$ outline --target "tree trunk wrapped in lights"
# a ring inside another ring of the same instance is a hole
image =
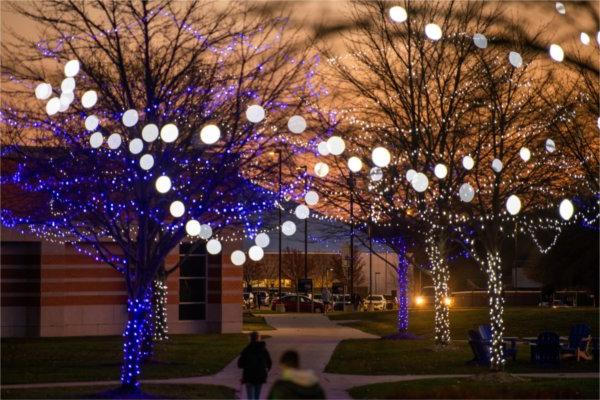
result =
[[[398,290],[397,294],[398,300],[397,327],[398,333],[407,333],[409,324],[408,299],[408,282],[409,284],[408,275],[409,263],[406,254],[406,250],[404,247],[400,250],[396,249],[398,260],[397,272],[398,282]]]
[[[504,304],[502,274],[502,262],[499,254],[496,250],[495,252],[488,252],[485,262],[485,268],[487,276],[489,303],[490,307],[489,312],[492,335],[492,341],[490,351],[490,356],[491,368],[494,370],[502,370],[505,363],[503,342],[504,328],[503,314],[504,312]]]
[[[149,336],[150,329],[152,308],[149,294],[145,294],[137,298],[130,298],[127,305],[128,319],[123,335],[124,340],[123,351],[123,360],[121,372],[121,382],[125,391],[133,393],[137,392],[140,386],[139,377],[141,373],[141,365],[148,356],[146,342]]]
[[[153,329],[152,340],[155,342],[166,340],[168,339],[167,306],[167,293],[168,295],[167,284],[163,278],[158,278],[153,281],[152,305]]]
[[[449,313],[449,305],[447,301],[449,293],[449,270],[445,254],[445,244],[443,240],[436,241],[432,236],[427,239],[427,253],[430,264],[434,288],[434,338],[436,345],[443,347],[449,344],[451,339]]]

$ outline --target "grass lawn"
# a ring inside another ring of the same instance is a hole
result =
[[[253,312],[247,311],[243,313],[243,331],[255,331],[274,330],[274,328],[267,324],[265,318],[259,315],[257,315]]]
[[[29,389],[1,389],[1,397],[4,399],[78,399],[85,398],[87,399],[116,398],[110,394],[111,386],[81,386],[79,387],[43,388]],[[233,399],[235,393],[233,389],[224,386],[208,385],[190,385],[186,384],[170,385],[155,385],[150,384],[142,386],[146,397],[141,398],[180,399]]]
[[[547,378],[529,379],[527,381],[506,383],[492,383],[463,378],[464,379],[456,378],[452,379],[433,379],[375,384],[352,388],[349,392],[352,398],[359,399],[526,399],[597,399],[599,395],[598,379],[551,379]]]
[[[392,340],[370,339],[344,340],[338,345],[326,368],[326,372],[353,374],[440,374],[455,373],[468,374],[487,371],[485,368],[465,364],[473,357],[466,339],[467,330],[486,321],[487,309],[457,309],[451,311],[451,327],[455,340],[451,346],[443,351],[436,351],[431,338],[433,314],[432,310],[414,310],[411,314],[411,325],[410,331],[423,337],[423,340]],[[574,310],[527,308],[506,308],[506,316],[507,336],[536,336],[542,329],[554,330],[563,335],[567,335],[572,324],[578,322],[587,322],[597,333],[598,329],[598,309],[578,309]],[[374,312],[372,313],[352,313],[331,315],[330,319],[361,319],[348,325],[373,333],[384,335],[394,332],[395,322],[395,312]],[[541,368],[531,365],[528,345],[519,345],[516,362],[509,361],[505,369],[509,372],[556,372],[556,369]],[[576,362],[571,359],[563,362],[559,370],[566,372],[585,371],[589,372],[598,371],[598,362]]]
[[[120,371],[122,337],[106,337],[38,338],[7,338],[1,340],[1,379],[3,384],[59,382],[93,380],[119,380]],[[181,377],[213,374],[220,370],[236,357],[248,342],[247,334],[210,334],[208,335],[172,335],[170,340],[158,344],[153,359],[142,368],[142,379]]]

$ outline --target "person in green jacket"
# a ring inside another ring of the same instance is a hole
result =
[[[281,399],[326,399],[325,394],[322,388],[319,384],[319,379],[312,370],[304,370],[300,369],[299,356],[297,352],[292,350],[284,352],[280,360],[280,364],[282,371],[281,376],[273,385],[267,398],[276,400]]]

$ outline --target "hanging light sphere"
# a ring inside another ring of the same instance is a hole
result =
[[[473,158],[470,155],[466,155],[468,156],[463,157],[462,162],[463,168],[467,170],[471,170],[474,166],[474,162]]]
[[[511,195],[507,200],[506,205],[507,211],[512,215],[514,215],[518,214],[521,208],[521,202],[519,198],[515,195]]]
[[[531,153],[529,149],[525,147],[522,147],[519,152],[519,154],[522,160],[525,162],[529,161],[531,157]]]
[[[198,236],[200,233],[201,227],[199,221],[192,219],[187,222],[185,226],[186,233],[191,236]]]
[[[409,169],[406,173],[406,175],[405,176],[408,182],[412,182],[412,181],[417,173],[414,169]]]
[[[337,136],[331,136],[327,141],[327,147],[329,151],[332,155],[337,155],[335,156],[342,154],[345,149],[345,143],[341,137]]]
[[[283,234],[287,236],[292,236],[296,231],[296,226],[294,222],[288,220],[283,223],[281,227]]]
[[[486,36],[482,34],[478,33],[477,33],[473,35],[473,41],[476,47],[483,49],[487,48],[488,42]]]
[[[264,256],[264,252],[262,248],[256,245],[249,248],[248,252],[249,258],[253,261],[260,261]]]
[[[73,77],[77,75],[80,69],[80,64],[78,60],[70,60],[65,64],[64,69],[64,73],[66,77]]]
[[[551,44],[549,51],[550,56],[554,61],[558,62],[562,62],[564,59],[564,52],[560,45],[555,44]]]
[[[161,128],[160,133],[161,140],[162,140],[166,143],[171,143],[175,141],[178,137],[179,134],[177,126],[171,123],[165,125]]]
[[[301,204],[297,206],[295,210],[295,214],[297,218],[302,220],[308,218],[310,214],[310,210],[306,205],[302,204]]]
[[[142,137],[144,141],[149,142],[149,143],[154,141],[158,138],[159,134],[159,130],[156,124],[147,124],[142,130]]]
[[[429,182],[427,176],[420,172],[416,174],[411,182],[411,184],[414,190],[420,193],[425,191],[428,187]]]
[[[491,168],[497,173],[501,172],[503,168],[503,164],[501,160],[497,159],[495,159],[492,161]]]
[[[185,212],[185,207],[184,205],[181,201],[177,200],[171,203],[169,209],[170,213],[173,217],[178,218],[182,216]]]
[[[210,225],[206,224],[202,224],[200,227],[199,237],[205,240],[210,238],[212,236],[213,232],[213,231]]]
[[[98,98],[96,92],[92,90],[89,90],[84,93],[81,98],[81,103],[84,108],[89,108],[93,107],[96,103]]]
[[[59,112],[65,112],[74,100],[74,93],[70,92],[66,92],[61,94],[59,98],[60,104]]]
[[[260,247],[265,248],[269,245],[270,241],[268,234],[264,233],[259,233],[255,238],[255,244]]]
[[[50,84],[46,83],[41,83],[36,86],[35,93],[36,98],[40,100],[45,100],[49,98],[52,94],[52,87]]]
[[[90,145],[93,148],[98,148],[103,145],[104,138],[103,136],[100,132],[96,132],[91,135],[89,139]]]
[[[383,177],[383,172],[381,168],[377,167],[372,167],[369,174],[371,181],[376,182],[381,181]]]
[[[122,122],[124,126],[128,127],[132,127],[136,125],[139,119],[139,116],[137,111],[133,109],[128,109],[130,110],[125,111],[122,117]]]
[[[108,137],[107,142],[109,148],[114,150],[120,147],[122,140],[121,136],[117,133],[113,133]]]
[[[86,128],[88,131],[92,131],[96,129],[97,128],[99,124],[99,120],[97,116],[95,115],[91,115],[87,117],[86,118],[84,124]]]
[[[261,121],[265,118],[265,111],[263,107],[259,105],[252,105],[247,108],[246,113],[246,117],[249,121],[253,123],[257,123]]]
[[[142,152],[143,150],[143,142],[140,138],[135,138],[130,141],[129,146],[129,151],[133,154],[138,154]]]
[[[329,167],[327,164],[322,162],[317,162],[314,167],[314,171],[317,176],[322,178],[326,176],[329,172]]]
[[[440,179],[444,179],[447,175],[448,171],[446,166],[443,164],[440,163],[435,166],[434,171],[435,176]]]
[[[75,78],[69,77],[62,80],[61,85],[61,92],[64,93],[72,93],[75,89],[76,83],[74,79]]]
[[[442,31],[440,27],[436,24],[432,23],[425,25],[425,33],[428,38],[435,41],[441,39],[442,35]]]
[[[519,53],[512,51],[510,52],[509,53],[509,62],[513,67],[518,68],[522,66],[523,62],[521,55]]]
[[[237,266],[241,266],[245,263],[246,259],[245,253],[240,250],[236,250],[232,252],[230,257],[231,259],[232,264],[236,265]]]
[[[545,143],[545,147],[547,152],[552,153],[556,150],[556,146],[554,141],[550,138],[548,138]]]
[[[58,113],[61,107],[61,103],[59,98],[57,97],[53,97],[53,98],[49,100],[46,104],[46,111],[49,116],[56,115],[54,114]]]
[[[399,6],[394,6],[389,9],[389,14],[392,21],[400,23],[406,21],[407,19],[407,13],[405,9],[403,7]]]
[[[318,194],[314,191],[310,190],[312,191],[308,191],[305,196],[305,201],[307,205],[312,206],[317,204],[319,200],[319,198]]]
[[[150,154],[145,154],[140,158],[139,163],[141,168],[145,170],[149,170],[153,167],[154,163],[154,157]]]
[[[566,13],[566,9],[565,5],[561,2],[556,2],[555,7],[558,13],[562,15],[565,15]]]
[[[222,246],[219,240],[215,239],[210,239],[206,244],[206,249],[209,254],[214,255],[218,254],[222,251]]]
[[[372,152],[372,158],[373,164],[379,167],[383,168],[389,165],[391,158],[390,152],[385,148],[383,147],[376,147]]]
[[[459,196],[462,202],[467,202],[467,203],[472,201],[474,197],[475,193],[475,191],[473,187],[468,183],[463,183],[459,189]]]
[[[583,32],[581,32],[580,36],[580,40],[582,44],[587,45],[585,46],[589,45],[591,40],[589,35],[587,33]]]
[[[562,219],[567,220],[568,220],[573,216],[574,212],[574,207],[572,202],[568,199],[564,199],[560,204],[559,209],[559,213]]]
[[[327,142],[323,141],[322,141],[318,144],[317,149],[319,154],[323,156],[326,156],[330,154],[327,144]]]
[[[348,159],[347,163],[349,170],[355,173],[359,172],[362,168],[363,165],[361,159],[355,156],[353,156]]]
[[[205,126],[201,129],[200,136],[202,142],[209,145],[216,143],[220,139],[221,133],[219,127],[213,124],[210,124]]]
[[[290,118],[289,118],[287,126],[290,131],[296,134],[298,134],[303,133],[307,126],[305,119],[301,116],[297,115],[295,115]]]
[[[163,176],[158,177],[155,183],[155,187],[158,192],[163,194],[168,192],[171,189],[172,185],[171,179],[167,176],[163,175]]]

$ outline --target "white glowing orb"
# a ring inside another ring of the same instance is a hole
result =
[[[173,217],[178,218],[182,216],[185,212],[185,207],[184,205],[181,201],[177,200],[171,203],[169,209],[170,213]]]
[[[103,136],[100,132],[96,132],[91,135],[89,139],[90,145],[93,148],[98,148],[103,145],[104,138]]]
[[[45,100],[49,98],[52,94],[52,87],[50,84],[46,83],[41,83],[36,86],[35,93],[36,98],[40,100]]]
[[[84,124],[86,129],[90,131],[94,130],[98,127],[99,123],[99,118],[95,115],[91,115],[87,117],[86,118]]]
[[[98,99],[97,93],[93,90],[89,90],[84,93],[81,98],[81,103],[84,108],[89,108],[93,107],[96,103]]]
[[[253,261],[260,261],[264,256],[264,252],[262,248],[258,246],[254,246],[250,247],[248,251],[249,258]]]
[[[447,167],[443,164],[439,163],[434,168],[434,174],[437,178],[442,179],[444,179],[447,175],[448,171]]]
[[[154,157],[150,154],[145,154],[140,158],[139,163],[141,168],[145,170],[150,170],[154,165]]]
[[[171,123],[165,125],[161,128],[160,133],[161,140],[162,140],[166,143],[171,143],[175,141],[178,137],[179,133],[177,126]]]
[[[545,148],[547,152],[552,153],[556,150],[556,145],[553,139],[549,138],[548,138],[545,143]]]
[[[362,169],[363,165],[361,159],[355,156],[353,156],[348,159],[347,163],[349,170],[355,173],[360,171]]]
[[[246,257],[243,251],[239,250],[234,250],[231,254],[230,258],[232,263],[233,264],[237,266],[242,266],[245,262],[246,261]]]
[[[297,206],[295,210],[295,214],[298,219],[304,219],[308,218],[310,214],[310,210],[306,205],[302,204],[301,204]]]
[[[46,111],[49,116],[56,115],[54,114],[58,113],[61,107],[61,103],[59,98],[57,97],[52,97],[46,104]]]
[[[467,203],[472,201],[474,197],[475,193],[475,191],[473,187],[468,183],[463,183],[459,189],[459,196],[462,202],[467,202]]]
[[[163,194],[168,192],[171,189],[172,185],[171,179],[167,176],[163,175],[163,176],[158,177],[155,183],[155,187],[158,192]]]
[[[269,245],[270,241],[268,234],[264,233],[259,233],[255,238],[255,244],[263,248],[265,248]]]
[[[310,190],[312,191],[308,191],[305,196],[305,202],[310,206],[316,205],[318,203],[319,199],[319,198],[318,194],[314,191]]]
[[[129,143],[129,151],[133,154],[138,154],[142,152],[143,150],[143,142],[142,140],[138,138],[133,138]]]
[[[207,239],[208,239],[212,236],[213,232],[211,226],[207,224],[202,224],[200,227],[199,237],[206,240]]]
[[[436,24],[432,23],[425,25],[425,33],[428,38],[435,41],[441,39],[442,35],[442,31],[440,27]]]
[[[488,42],[486,36],[482,34],[478,33],[477,33],[473,35],[473,41],[476,47],[483,49],[487,48]]]
[[[596,40],[599,45],[600,45],[600,31],[598,31],[596,35]]]
[[[405,176],[408,182],[412,182],[412,181],[417,173],[414,169],[409,169],[406,173],[406,175]]]
[[[64,79],[61,84],[61,92],[66,93],[71,93],[74,91],[76,84],[74,78],[70,77]]]
[[[317,162],[314,167],[314,171],[317,176],[322,178],[326,176],[329,172],[329,166],[325,163],[321,162]]]
[[[512,51],[509,54],[509,62],[513,67],[518,68],[522,66],[523,62],[521,55],[519,53]]]
[[[122,117],[122,122],[124,126],[129,127],[136,125],[139,119],[139,116],[137,111],[133,109],[128,109],[130,110],[125,111]]]
[[[64,69],[64,73],[66,77],[73,77],[77,75],[80,69],[80,64],[78,60],[70,60],[65,64]]]
[[[562,15],[565,15],[566,13],[566,9],[565,5],[561,2],[556,2],[555,7],[558,13]]]
[[[325,141],[322,141],[318,144],[317,149],[318,153],[321,155],[326,156],[330,154],[327,144]]]
[[[296,231],[296,224],[292,221],[286,221],[282,224],[281,228],[284,235],[288,236],[292,236]]]
[[[60,103],[59,112],[65,112],[68,108],[73,98],[73,94],[71,93],[64,93],[60,95],[59,101]]]
[[[565,220],[568,220],[573,216],[574,212],[574,207],[572,202],[568,199],[564,199],[560,204],[559,209],[559,213],[561,217]]]
[[[564,58],[564,52],[560,45],[555,44],[551,44],[549,51],[550,56],[553,60],[558,62],[562,62]]]
[[[298,134],[303,133],[307,126],[305,119],[301,116],[297,115],[295,115],[290,118],[289,119],[287,125],[289,130],[294,133]]]
[[[215,239],[210,239],[206,244],[206,249],[209,254],[214,255],[218,254],[222,251],[222,246],[219,240]]]
[[[198,236],[200,232],[201,228],[199,221],[192,219],[187,222],[185,226],[186,233],[191,236]]]
[[[212,124],[210,124],[203,127],[200,132],[200,138],[202,142],[209,145],[216,143],[220,139],[221,133],[219,127]]]
[[[263,107],[259,105],[252,105],[247,108],[246,113],[246,117],[249,121],[253,123],[257,123],[261,121],[265,118],[265,111]]]
[[[369,174],[371,181],[376,182],[381,181],[383,178],[383,172],[381,168],[377,167],[372,167],[369,173]]]
[[[337,136],[331,136],[327,141],[327,147],[329,151],[332,155],[337,155],[335,156],[342,154],[345,149],[345,143],[344,141],[341,137]]]
[[[121,136],[117,133],[113,133],[108,137],[107,142],[109,148],[114,150],[115,149],[119,148],[122,142],[122,140]]]
[[[406,21],[407,19],[407,13],[405,9],[403,7],[399,6],[394,6],[389,9],[389,14],[392,21],[400,23]]]
[[[582,44],[586,45],[586,46],[590,44],[591,40],[590,36],[586,33],[585,32],[581,32],[580,36],[580,40]]]
[[[506,208],[508,212],[512,215],[514,215],[518,214],[521,208],[521,202],[519,198],[515,195],[511,195],[507,200],[506,204]]]
[[[154,141],[158,138],[159,134],[159,130],[156,124],[147,124],[142,130],[142,137],[144,141],[149,142],[149,143]]]
[[[415,174],[414,178],[412,179],[411,184],[414,190],[420,193],[425,191],[428,187],[429,183],[429,181],[426,175],[422,173],[418,172],[420,173]]]
[[[391,155],[389,151],[385,148],[383,147],[376,147],[372,152],[372,158],[373,164],[377,166],[382,168],[388,166],[391,160]]]
[[[531,156],[531,153],[529,149],[525,147],[522,147],[519,152],[519,154],[522,160],[526,162],[530,160]]]
[[[503,168],[503,164],[501,160],[497,159],[494,159],[492,162],[491,166],[493,170],[497,173],[501,172]]]
[[[473,158],[470,155],[466,155],[468,156],[463,157],[462,162],[463,168],[467,170],[471,170],[474,166],[474,162]]]

